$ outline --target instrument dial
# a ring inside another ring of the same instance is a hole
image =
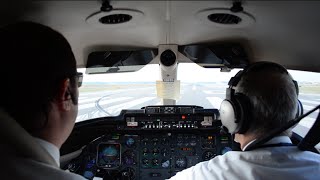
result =
[[[142,154],[146,156],[149,152],[148,148],[144,147],[146,148],[143,148],[142,152],[144,153]]]
[[[135,161],[136,156],[134,152],[130,150],[126,151],[123,155],[123,164],[126,165],[130,165],[128,166],[136,164],[136,159]]]
[[[175,163],[177,168],[186,168],[187,162],[186,163],[186,158],[184,157],[180,157],[182,158],[178,158],[176,161],[176,163]]]
[[[145,158],[142,160],[143,165],[148,166],[149,164],[149,160]]]
[[[208,151],[204,152],[204,153],[202,157],[204,161],[207,161],[215,157],[217,155],[211,151]]]
[[[133,147],[135,143],[135,140],[133,138],[129,137],[126,141],[127,148],[128,147]]]

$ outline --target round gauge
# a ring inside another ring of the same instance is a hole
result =
[[[205,161],[207,161],[215,157],[216,155],[216,154],[210,151],[207,151],[203,153],[202,159]]]
[[[143,151],[143,155],[147,155],[149,152],[148,148],[144,147],[146,148],[143,148],[142,153]]]
[[[154,166],[158,166],[159,164],[159,160],[155,158],[155,159],[152,160],[152,162]]]
[[[185,157],[180,157],[182,158],[178,158],[176,161],[176,163],[175,163],[177,168],[185,168],[187,164],[186,159]]]
[[[145,166],[149,165],[149,160],[147,159],[143,159],[142,162],[144,166],[145,164]]]
[[[125,169],[121,171],[121,175],[122,175],[121,179],[129,179],[130,180],[134,179],[135,174],[135,170],[132,168],[129,167],[125,168]]]
[[[158,155],[160,151],[158,148],[154,148],[152,152],[153,152],[153,155]]]
[[[129,137],[126,141],[126,145],[129,147],[131,147],[135,144],[135,140],[133,138]]]
[[[127,152],[123,153],[123,156],[122,161],[124,165],[130,165],[128,166],[133,165],[136,163],[135,160],[136,155],[135,154],[133,151],[129,150],[130,151],[125,151]]]

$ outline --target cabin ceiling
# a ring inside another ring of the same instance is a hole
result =
[[[243,1],[244,11],[237,14],[248,17],[248,21],[239,26],[221,26],[210,22],[205,14],[200,12],[205,10],[209,12],[228,11],[232,5],[232,1],[228,0],[220,1],[130,1],[118,0],[111,1],[111,5],[121,13],[123,8],[141,12],[132,16],[131,22],[115,25],[103,25],[98,23],[98,16],[85,20],[89,15],[100,10],[101,2],[97,0],[85,1],[49,1],[37,0],[18,3],[6,2],[5,6],[1,6],[2,11],[1,20],[3,24],[19,19],[35,21],[49,26],[61,32],[69,41],[75,54],[79,67],[84,67],[89,53],[97,49],[127,48],[131,47],[138,48],[155,48],[162,44],[176,44],[180,45],[234,41],[242,43],[247,47],[250,53],[251,61],[270,61],[277,62],[291,69],[295,69],[320,72],[320,52],[319,48],[320,36],[320,1]]]

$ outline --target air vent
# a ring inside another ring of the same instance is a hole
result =
[[[131,20],[132,18],[132,16],[127,14],[114,14],[110,15],[104,16],[99,19],[99,22],[103,24],[119,24],[127,22]]]
[[[216,13],[208,15],[208,19],[211,21],[216,23],[230,25],[235,24],[239,24],[242,20],[241,18],[235,15],[224,13]]]

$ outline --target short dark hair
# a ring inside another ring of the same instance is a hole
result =
[[[249,99],[252,106],[251,115],[253,119],[250,124],[250,126],[247,133],[252,133],[258,135],[262,135],[269,132],[275,128],[280,127],[284,125],[289,121],[295,118],[297,111],[297,99],[298,99],[295,85],[290,75],[284,72],[273,66],[268,67],[264,68],[257,72],[249,72],[244,75],[241,80],[237,86],[236,91],[246,95]],[[290,134],[290,130],[283,133],[286,135]]]
[[[0,97],[0,107],[7,111],[19,124],[29,132],[34,130],[34,125],[43,123],[42,119],[46,117],[50,109],[50,103],[57,95],[63,79],[70,78],[71,85],[75,87],[75,78],[71,78],[76,74],[76,61],[70,45],[63,35],[48,27],[37,23],[29,22],[20,22],[0,28],[0,68],[1,66],[0,75],[1,90]]]

